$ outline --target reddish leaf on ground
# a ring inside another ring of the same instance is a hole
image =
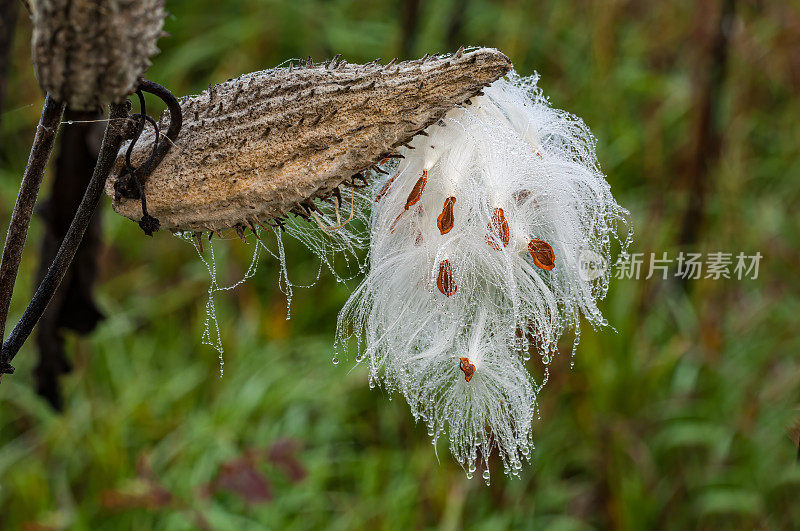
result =
[[[254,463],[248,458],[239,458],[223,464],[220,469],[219,475],[215,484],[217,491],[222,490],[230,491],[237,495],[248,504],[255,504],[269,502],[274,498],[271,485],[267,478],[254,467]]]
[[[297,459],[296,455],[299,450],[299,445],[296,441],[289,439],[280,439],[273,443],[269,450],[268,457],[270,461],[283,471],[290,481],[294,482],[298,482],[304,479],[307,474],[306,470],[302,463]]]

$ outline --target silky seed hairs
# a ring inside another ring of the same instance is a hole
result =
[[[513,72],[484,89],[484,93],[452,111],[407,146],[392,173],[374,184],[371,195],[369,273],[344,306],[338,321],[337,348],[355,353],[356,362],[368,364],[370,383],[404,395],[415,418],[426,423],[434,442],[446,434],[451,452],[470,478],[482,464],[484,480],[489,481],[487,461],[496,450],[507,474],[517,475],[533,449],[532,423],[537,411],[536,398],[547,379],[549,364],[558,351],[557,341],[569,329],[576,331],[573,352],[578,340],[581,315],[596,327],[607,324],[596,304],[606,294],[609,282],[608,270],[590,279],[580,271],[582,255],[600,256],[611,264],[612,242],[625,250],[631,231],[621,242],[617,231],[627,225],[627,212],[617,204],[595,157],[595,139],[581,119],[552,107],[537,86],[538,76],[523,78]],[[543,381],[535,382],[525,366],[534,350],[545,366]]]

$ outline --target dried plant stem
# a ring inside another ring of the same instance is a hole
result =
[[[56,101],[47,94],[29,158],[12,214],[0,264],[0,339],[4,338],[4,332],[14,286],[33,210],[44,174],[54,143],[59,124],[66,105]]]
[[[14,38],[15,28],[17,22],[18,2],[14,0],[0,0],[0,120],[2,120],[3,112],[3,106],[8,83],[8,75],[10,63],[12,62],[12,50]]]
[[[85,231],[95,211],[123,140],[125,121],[119,119],[127,117],[127,106],[123,104],[112,104],[110,114],[98,160],[91,179],[73,220],[52,264],[42,280],[22,317],[3,344],[0,359],[0,372],[9,373],[13,371],[10,363],[32,331],[34,326],[38,322],[65,274],[83,237]]]

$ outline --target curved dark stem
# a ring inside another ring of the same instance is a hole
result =
[[[135,170],[135,176],[140,182],[144,186],[149,176],[153,170],[161,161],[177,138],[182,126],[182,112],[177,98],[166,88],[154,82],[147,80],[142,80],[138,88],[142,91],[155,95],[165,103],[170,114],[170,122],[166,134],[166,140],[159,142],[156,136],[156,146],[153,155],[139,167]]]
[[[134,147],[144,129],[146,113],[146,102],[141,90],[137,89],[135,92],[138,97],[140,106],[140,114],[133,115],[140,119],[137,125],[134,133],[125,155],[125,160],[126,168],[131,174],[134,170],[131,160],[131,158]]]
[[[26,168],[12,214],[0,264],[0,339],[4,338],[4,332],[14,286],[29,226],[34,205],[36,201],[42,180],[52,149],[60,121],[66,105],[56,101],[47,94]]]
[[[68,343],[65,331],[69,330],[80,336],[87,336],[105,317],[97,305],[92,291],[97,279],[103,216],[94,215],[77,250],[72,263],[38,323],[29,343],[34,344],[39,355],[32,374],[37,394],[46,400],[57,412],[63,409],[60,376],[70,372],[72,367],[67,354]],[[76,122],[59,131],[50,172],[51,190],[47,199],[41,195],[33,214],[39,216],[43,231],[40,237],[39,255],[35,280],[28,294],[28,300],[44,277],[56,255],[92,176],[106,124],[107,112],[87,111],[76,111],[67,106],[61,122]]]
[[[13,369],[10,364],[42,315],[64,276],[80,243],[102,195],[105,183],[113,167],[124,136],[125,119],[128,115],[127,104],[111,104],[110,114],[97,163],[92,176],[73,220],[53,262],[43,278],[22,317],[3,344],[0,354],[0,373],[12,373]]]
[[[152,152],[144,164],[148,164],[155,159],[157,153],[160,136],[160,131],[158,125],[154,119],[148,115],[144,114],[137,114],[133,116],[141,117],[142,121],[142,125],[131,141],[126,152],[126,161],[125,159],[126,169],[129,174],[135,174],[137,168],[132,165],[131,157],[135,144],[143,130],[144,122],[149,123],[154,127],[155,137]]]
[[[126,151],[125,158],[125,167],[119,180],[126,177],[128,181],[127,187],[130,188],[132,184],[135,195],[141,198],[142,216],[139,225],[147,236],[152,236],[155,231],[159,229],[160,225],[159,221],[148,213],[146,203],[146,198],[143,185],[140,179],[135,177],[137,168],[133,166],[131,159],[134,148],[144,129],[144,124],[149,123],[153,126],[155,135],[152,152],[143,165],[149,164],[156,156],[159,143],[160,135],[158,124],[147,113],[145,99],[141,89],[137,89],[135,93],[137,94],[140,105],[140,113],[132,115],[139,119],[136,129]]]
[[[115,195],[116,199],[123,197],[130,199],[141,199],[142,207],[142,218],[139,224],[145,233],[150,236],[160,227],[159,221],[147,212],[144,188],[148,177],[165,156],[177,138],[182,126],[182,112],[178,101],[169,90],[158,84],[148,80],[141,80],[136,92],[139,98],[141,113],[136,115],[142,119],[126,152],[125,166],[115,183]],[[145,101],[142,92],[147,92],[157,96],[166,104],[170,114],[170,120],[165,139],[160,142],[159,128],[155,121],[146,114]],[[136,143],[143,129],[145,122],[149,122],[154,127],[155,135],[153,151],[146,161],[138,167],[133,167],[131,157]]]

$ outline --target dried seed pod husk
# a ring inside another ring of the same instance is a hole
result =
[[[32,52],[34,65],[41,87],[57,100],[65,102],[74,110],[93,110],[113,102],[121,102],[134,89],[138,80],[150,65],[150,57],[159,52],[155,42],[163,35],[164,0],[35,0],[32,4]]]
[[[279,68],[252,73],[209,88],[199,95],[182,99],[183,129],[171,150],[145,182],[148,212],[159,219],[162,228],[173,230],[223,230],[247,220],[279,219],[291,212],[302,214],[302,204],[318,198],[327,198],[348,179],[375,166],[424,129],[439,121],[447,111],[461,104],[509,71],[511,64],[507,57],[495,49],[479,49],[457,56],[438,56],[387,65],[375,63],[360,65],[339,62]],[[140,201],[121,197],[114,200],[115,211],[137,221],[142,215]],[[154,135],[150,130],[137,142],[132,157],[135,165],[144,161],[151,152]],[[113,175],[118,175],[122,167],[122,155]],[[113,197],[113,177],[106,190]]]

